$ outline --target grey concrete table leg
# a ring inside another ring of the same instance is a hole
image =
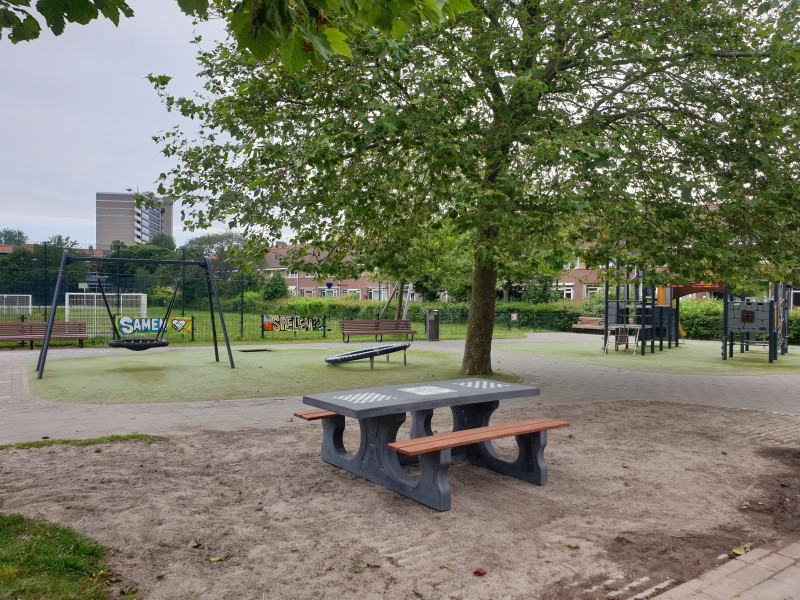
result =
[[[433,409],[425,409],[427,410],[411,411],[412,423],[410,433],[410,438],[413,439],[433,435],[431,424],[433,413]],[[398,454],[401,465],[405,466],[419,464],[419,456],[407,456]]]
[[[396,440],[398,430],[406,418],[405,413],[360,419],[361,440],[358,452],[352,455],[345,450],[342,438],[345,426],[345,417],[322,419],[323,433],[321,457],[325,461],[440,511],[451,509],[451,495],[447,475],[451,457],[449,449],[420,456],[421,474],[419,480],[408,476],[403,470],[397,453],[387,448],[387,444]],[[416,430],[430,429],[430,416],[421,415]]]
[[[540,485],[547,484],[547,468],[543,453],[547,442],[547,432],[543,431],[519,436],[515,436],[519,451],[518,458],[512,461],[499,456],[495,450],[491,441],[477,443],[453,450],[453,456],[471,464],[484,467],[505,475]],[[451,407],[454,420],[454,431],[487,426],[491,416],[500,404],[497,400],[473,405]]]

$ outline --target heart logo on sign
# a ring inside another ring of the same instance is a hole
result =
[[[173,319],[172,322],[172,327],[174,331],[182,331],[185,326],[187,322],[186,320]]]

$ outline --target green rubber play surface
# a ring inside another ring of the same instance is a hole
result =
[[[278,345],[251,351],[234,347],[233,355],[236,368],[231,371],[224,346],[220,352],[220,363],[215,362],[212,349],[155,353],[119,351],[107,356],[48,359],[42,380],[36,380],[35,364],[29,365],[29,387],[32,395],[42,399],[65,402],[103,404],[202,401],[295,396],[318,392],[354,389],[401,383],[452,379],[460,377],[461,356],[451,354],[411,351],[407,355],[407,366],[403,365],[403,352],[392,353],[387,363],[385,356],[375,358],[373,371],[368,360],[356,361],[333,367],[324,362],[324,358],[340,353],[341,349],[293,348]],[[497,380],[516,381],[516,377],[494,375]]]
[[[602,337],[598,336],[596,342],[558,342],[513,344],[501,343],[493,345],[493,349],[545,358],[607,367],[616,369],[648,372],[701,375],[717,375],[756,376],[800,373],[800,350],[791,347],[789,353],[779,357],[779,361],[769,364],[767,348],[753,346],[749,352],[740,355],[738,344],[733,357],[723,362],[721,355],[721,343],[695,341],[681,342],[680,346],[659,351],[657,343],[655,353],[651,355],[649,343],[646,355],[633,356],[631,350],[614,352],[613,347],[606,356],[602,352]]]

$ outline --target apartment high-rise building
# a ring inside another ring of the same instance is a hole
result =
[[[96,244],[98,248],[109,248],[116,239],[128,245],[149,243],[155,235],[162,233],[173,236],[173,212],[172,199],[165,197],[156,198],[161,205],[151,208],[137,207],[134,193],[96,193]]]

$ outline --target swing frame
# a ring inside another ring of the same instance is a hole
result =
[[[207,283],[214,349],[216,362],[220,362],[215,317],[215,303],[224,338],[231,369],[235,368],[228,335],[224,320],[223,313],[209,256],[202,261],[143,259],[109,258],[85,257],[70,256],[68,251],[64,250],[56,284],[44,339],[37,363],[37,380],[42,378],[57,308],[57,304],[65,270],[68,265],[77,262],[86,262],[126,264],[153,264],[191,266],[201,267],[205,272]],[[146,349],[160,345],[167,345],[168,341],[163,339],[163,333],[160,343],[155,345],[153,339],[147,339],[140,350]],[[168,316],[177,291],[177,285],[168,313]],[[106,301],[106,306],[110,315],[110,309]]]

